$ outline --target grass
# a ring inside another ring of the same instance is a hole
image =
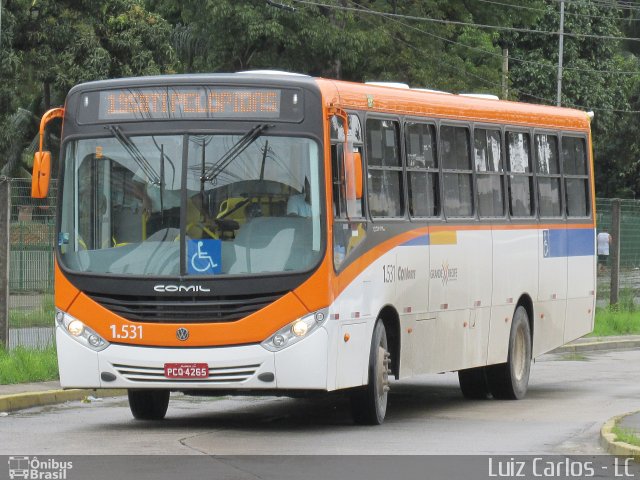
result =
[[[634,303],[635,291],[629,288],[620,290],[619,301],[616,305],[611,305],[605,308],[597,308],[596,310],[594,331],[589,336],[608,336],[619,335],[640,334],[640,307]]]
[[[596,313],[595,324],[594,329],[590,336],[612,336],[619,335],[640,334],[640,314],[637,312],[619,311],[609,308],[597,308]]]
[[[613,427],[612,431],[616,436],[615,440],[626,443],[632,445],[640,447],[640,438],[636,432],[632,430],[622,428],[617,425]]]
[[[9,328],[15,328],[42,327],[52,327],[54,324],[54,318],[55,312],[53,295],[49,294],[44,296],[40,308],[12,308],[9,312]]]
[[[28,349],[21,347],[8,351],[4,349],[0,349],[0,385],[44,381],[54,380],[58,378],[58,367],[55,347],[52,346],[46,349],[40,350]]]

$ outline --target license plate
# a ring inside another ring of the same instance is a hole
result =
[[[166,378],[208,378],[209,374],[208,363],[164,363],[164,374]]]

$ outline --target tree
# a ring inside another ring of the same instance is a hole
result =
[[[634,82],[634,75],[622,74],[617,72],[640,72],[636,58],[623,54],[621,41],[615,38],[609,39],[574,35],[622,36],[619,26],[620,10],[612,5],[604,6],[594,3],[589,4],[565,2],[565,31],[571,33],[564,38],[562,97],[562,106],[594,111],[593,132],[596,167],[595,174],[597,195],[612,196],[625,187],[620,182],[619,173],[627,171],[631,161],[632,145],[637,144],[637,140],[624,144],[619,142],[619,125],[626,122],[630,116],[621,112],[630,110],[629,96]],[[511,77],[519,99],[536,103],[555,104],[557,79],[558,51],[558,37],[533,33],[517,35],[514,40],[514,55],[529,61],[514,64]],[[559,23],[559,3],[548,0],[545,13],[534,28],[541,31],[557,31]]]
[[[0,93],[3,109],[0,115],[0,130],[6,133],[0,139],[0,151],[6,162],[4,169],[7,173],[14,171],[31,156],[23,153],[30,144],[37,130],[36,118],[53,105],[62,104],[68,90],[76,83],[114,77],[157,74],[173,72],[176,64],[174,52],[170,40],[172,30],[169,24],[158,15],[147,10],[139,0],[13,0],[6,3],[3,19],[3,27],[7,16],[10,28],[6,35],[11,54],[18,59],[6,67],[0,63],[2,79],[12,86],[8,95]],[[6,27],[2,29],[4,41]]]

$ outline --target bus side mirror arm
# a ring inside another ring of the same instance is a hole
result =
[[[51,171],[51,152],[43,150],[44,144],[44,135],[47,124],[52,120],[56,118],[62,118],[64,115],[64,108],[55,108],[46,112],[41,119],[39,133],[39,149],[34,155],[32,178],[32,183],[31,194],[32,198],[46,198],[48,194]]]

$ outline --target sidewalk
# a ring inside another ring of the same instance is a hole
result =
[[[551,353],[569,353],[588,352],[610,350],[619,350],[640,348],[640,335],[626,335],[622,336],[594,337],[584,337],[571,342],[550,352]]]
[[[4,413],[34,407],[61,403],[69,401],[78,401],[90,396],[97,397],[109,397],[126,395],[126,390],[120,389],[101,389],[97,390],[87,389],[76,389],[62,390],[59,381],[52,381],[48,382],[41,382],[6,385],[0,385],[0,413]]]

